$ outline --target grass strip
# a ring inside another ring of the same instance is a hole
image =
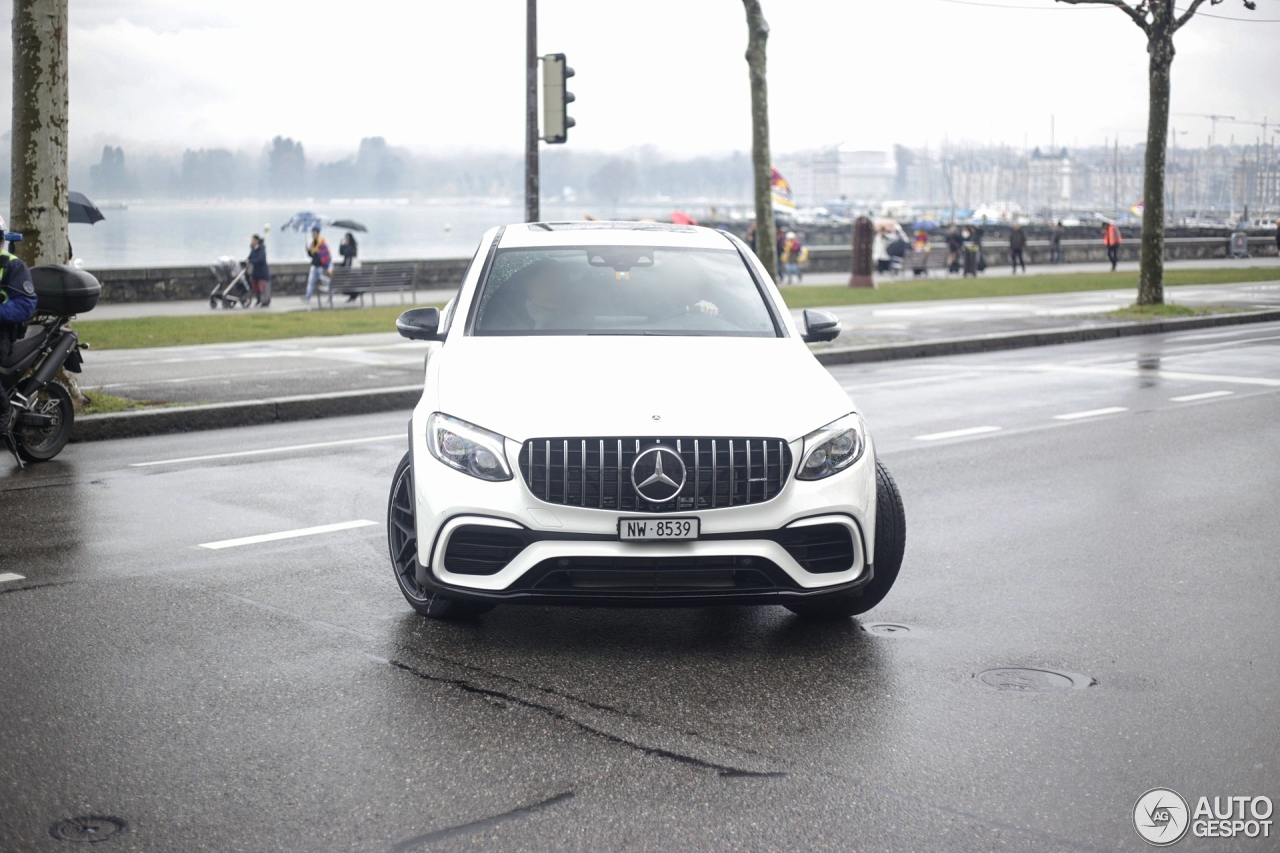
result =
[[[1107,312],[1103,316],[1109,319],[1123,321],[1155,320],[1169,318],[1197,316],[1239,312],[1247,309],[1237,306],[1212,305],[1204,306],[1190,306],[1174,304],[1152,305],[1135,305]]]
[[[88,404],[78,410],[80,414],[102,414],[136,410],[146,408],[152,408],[160,404],[112,395],[90,389],[83,392],[88,400]]]
[[[945,277],[922,279],[906,279],[884,283],[874,289],[851,288],[836,286],[779,286],[786,305],[792,309],[849,305],[1044,294],[1132,288],[1136,296],[1138,281],[1137,272],[1096,272],[971,278]],[[1280,280],[1280,267],[1228,267],[1222,268],[1169,270],[1164,273],[1165,286],[1199,285]]]
[[[105,320],[78,320],[73,324],[82,341],[89,343],[93,349],[126,349],[240,342],[307,337],[335,336],[394,331],[396,318],[409,307],[427,307],[421,304],[417,306],[391,306],[379,308],[271,313],[232,313],[189,316],[161,316]]]

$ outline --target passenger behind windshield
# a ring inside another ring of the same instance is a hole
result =
[[[474,333],[478,335],[530,335],[633,334],[775,336],[779,334],[761,292],[736,251],[592,247],[567,249],[516,249],[500,251],[480,292]]]

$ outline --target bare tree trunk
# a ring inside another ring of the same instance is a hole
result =
[[[11,229],[24,233],[24,240],[16,244],[13,251],[29,265],[66,262],[67,258],[68,125],[67,0],[13,0],[13,64],[11,198]]]
[[[12,127],[10,228],[24,236],[11,250],[30,266],[69,262],[67,193],[68,189],[68,0],[14,0],[12,24],[13,54]],[[60,367],[56,377],[69,391],[77,406],[89,403],[72,375]]]
[[[1166,159],[1170,97],[1170,70],[1174,55],[1173,35],[1175,9],[1172,0],[1152,3],[1148,45],[1149,59],[1149,112],[1145,158],[1140,272],[1138,305],[1163,305],[1163,281]]]
[[[778,277],[776,248],[776,231],[772,201],[772,169],[769,136],[768,103],[766,67],[766,45],[769,29],[761,10],[759,0],[743,0],[746,12],[749,36],[746,58],[749,68],[752,104],[753,148],[752,154],[756,221],[756,254],[776,282]]]

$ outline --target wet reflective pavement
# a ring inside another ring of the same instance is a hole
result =
[[[0,586],[0,851],[66,849],[53,828],[66,818],[97,817],[71,829],[115,832],[95,850],[178,850],[1145,850],[1130,817],[1137,797],[1158,785],[1192,796],[1280,794],[1280,653],[1277,504],[1280,493],[1280,323],[972,356],[832,368],[864,412],[906,499],[909,542],[900,581],[881,607],[847,623],[807,624],[780,608],[633,610],[502,607],[467,625],[427,623],[406,607],[390,575],[382,525],[390,476],[404,448],[405,415],[391,414],[72,446],[51,464],[0,471],[6,526]],[[1275,842],[1187,838],[1179,850],[1270,850]],[[280,539],[272,535],[328,526],[330,530]]]

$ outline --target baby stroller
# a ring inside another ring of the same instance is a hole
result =
[[[254,299],[254,294],[248,279],[248,270],[244,262],[228,256],[221,256],[209,267],[217,282],[209,298],[210,308],[216,309],[220,306],[230,309],[238,305],[243,308],[250,308]]]

